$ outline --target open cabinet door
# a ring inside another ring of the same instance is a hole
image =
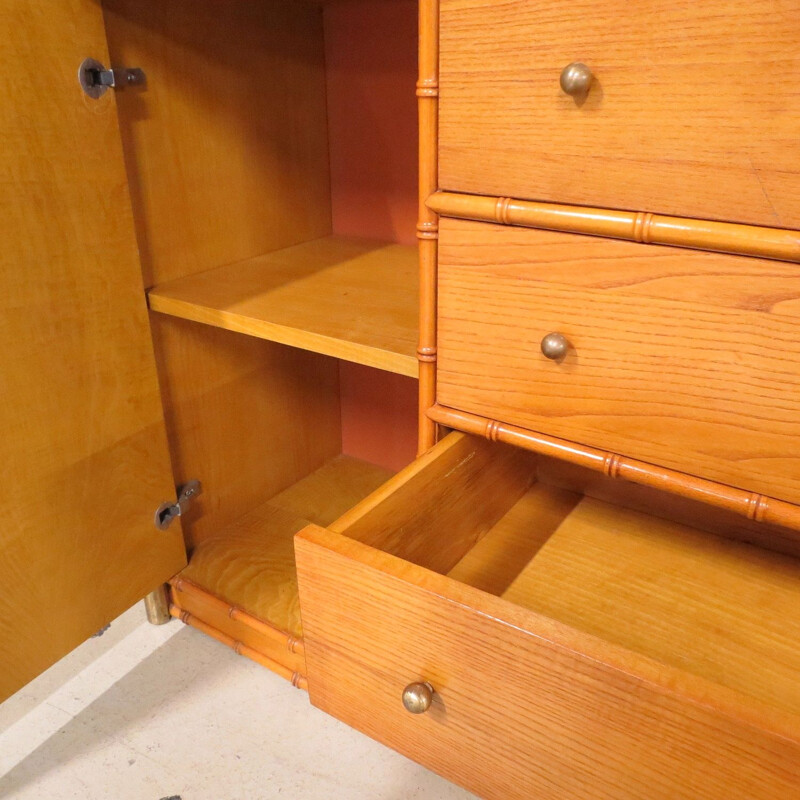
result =
[[[159,532],[152,521],[159,502],[175,498],[113,92],[93,101],[82,92],[77,79],[79,65],[88,55],[109,65],[100,0],[5,0],[0,6],[0,232],[0,640],[0,701],[184,566],[185,553],[179,524]]]

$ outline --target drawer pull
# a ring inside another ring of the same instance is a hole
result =
[[[402,701],[405,708],[412,714],[420,714],[426,712],[429,708],[432,702],[434,692],[433,688],[429,683],[421,682],[416,682],[408,685],[404,690],[402,696]]]
[[[549,359],[558,361],[565,357],[569,348],[569,343],[566,337],[562,333],[553,332],[546,335],[541,342],[541,350],[544,356]]]
[[[560,85],[563,91],[567,94],[574,97],[581,97],[586,95],[590,88],[593,78],[593,74],[588,66],[580,62],[573,62],[565,67],[562,71],[560,77]]]

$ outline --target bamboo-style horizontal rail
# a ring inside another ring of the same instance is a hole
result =
[[[184,623],[228,646],[238,654],[246,657],[267,668],[291,682],[293,686],[307,690],[307,681],[306,677],[297,672],[292,671],[255,649],[246,645],[203,621],[189,612],[182,609],[173,603],[170,607],[170,614]]]
[[[437,404],[428,411],[428,416],[437,423],[496,441],[512,444],[534,452],[561,459],[615,478],[665,491],[733,512],[754,521],[800,530],[800,506],[647,463],[543,434],[533,432],[476,415],[447,408]]]
[[[638,242],[706,250],[795,262],[800,262],[800,231],[661,215],[647,212],[631,212],[438,191],[428,196],[427,207],[441,216],[623,239]]]
[[[250,614],[237,606],[230,604],[180,576],[169,581],[173,592],[173,600],[181,607],[180,593],[199,600],[208,606],[216,608],[220,612],[231,619],[237,621],[250,628],[260,636],[280,646],[286,647],[289,653],[297,654],[304,657],[304,644],[302,639],[278,628]]]

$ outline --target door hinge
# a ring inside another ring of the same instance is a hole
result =
[[[110,88],[118,89],[128,86],[140,86],[145,84],[146,79],[143,70],[139,68],[107,68],[100,62],[91,58],[87,58],[81,63],[78,73],[79,82],[84,91],[89,97],[96,99],[100,97]]]
[[[177,491],[178,496],[175,502],[166,501],[159,506],[155,513],[154,522],[157,529],[162,530],[166,530],[175,518],[183,515],[193,500],[202,493],[202,486],[199,480],[191,480],[179,487]]]

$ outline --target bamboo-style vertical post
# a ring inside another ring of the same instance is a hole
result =
[[[419,431],[418,448],[420,454],[432,447],[436,440],[436,424],[426,414],[436,401],[436,285],[438,238],[438,215],[426,205],[427,198],[438,189],[438,168],[437,145],[439,81],[438,51],[439,33],[439,15],[438,0],[419,0],[419,70],[417,86],[419,129],[419,210],[417,232],[419,244],[420,292],[420,331],[418,351],[419,369]]]

